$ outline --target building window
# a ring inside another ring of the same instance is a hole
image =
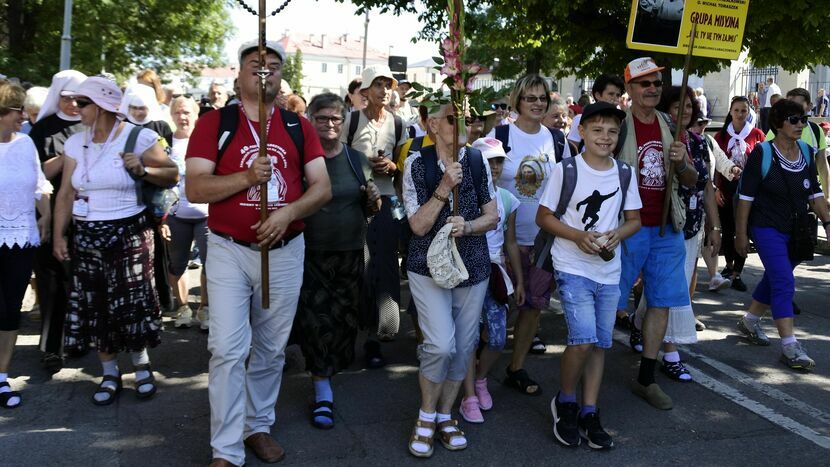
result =
[[[344,65],[342,64],[338,64],[337,67],[337,73],[339,74],[343,74],[344,69]]]
[[[362,67],[360,65],[356,65],[358,66],[355,66],[355,74],[361,74],[362,72]]]
[[[436,83],[436,73],[431,73],[431,83],[434,84]]]
[[[321,71],[322,73],[326,73],[327,71],[327,63],[322,63],[321,66]]]

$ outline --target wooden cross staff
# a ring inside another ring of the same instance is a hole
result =
[[[259,22],[259,34],[258,45],[259,67],[257,74],[259,78],[259,138],[258,157],[268,159],[267,150],[267,129],[266,92],[267,78],[271,74],[266,64],[266,0],[259,0],[258,16]],[[270,289],[269,248],[261,248],[261,273],[262,307],[266,309],[270,307]],[[262,226],[268,219],[268,181],[260,184],[260,221]]]

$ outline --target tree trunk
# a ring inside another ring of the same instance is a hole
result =
[[[525,70],[527,74],[539,74],[542,68],[543,54],[541,48],[535,48],[530,50],[526,58],[526,70]]]

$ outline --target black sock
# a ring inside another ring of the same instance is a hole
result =
[[[639,383],[644,386],[648,386],[655,382],[654,375],[656,364],[656,359],[651,359],[644,357],[641,358],[638,379]]]

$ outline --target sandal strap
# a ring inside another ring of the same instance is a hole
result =
[[[138,387],[144,385],[151,384],[155,384],[156,379],[155,378],[153,374],[151,372],[150,376],[147,377],[140,380],[136,380],[135,382],[135,386]]]
[[[450,419],[442,422],[439,422],[437,426],[438,426],[439,430],[443,430],[442,431],[446,428],[454,428],[459,431],[457,427],[458,427],[458,421],[454,419]]]
[[[0,388],[5,387],[11,387],[7,380],[2,382],[0,382]]]
[[[416,428],[420,428],[432,430],[434,432],[436,428],[436,423],[422,420],[420,418],[416,420],[415,425]]]
[[[102,380],[102,382],[98,385],[100,386],[105,382],[114,382],[121,386],[122,381],[121,376],[121,375],[116,376],[110,375],[103,375]]]
[[[416,434],[418,433],[414,431],[410,439],[410,445],[415,442],[419,442],[429,445],[427,446],[432,446],[434,441],[433,437],[427,437],[420,435]]]
[[[333,413],[334,405],[332,401],[319,401],[312,405],[312,413],[315,415],[328,416]]]

